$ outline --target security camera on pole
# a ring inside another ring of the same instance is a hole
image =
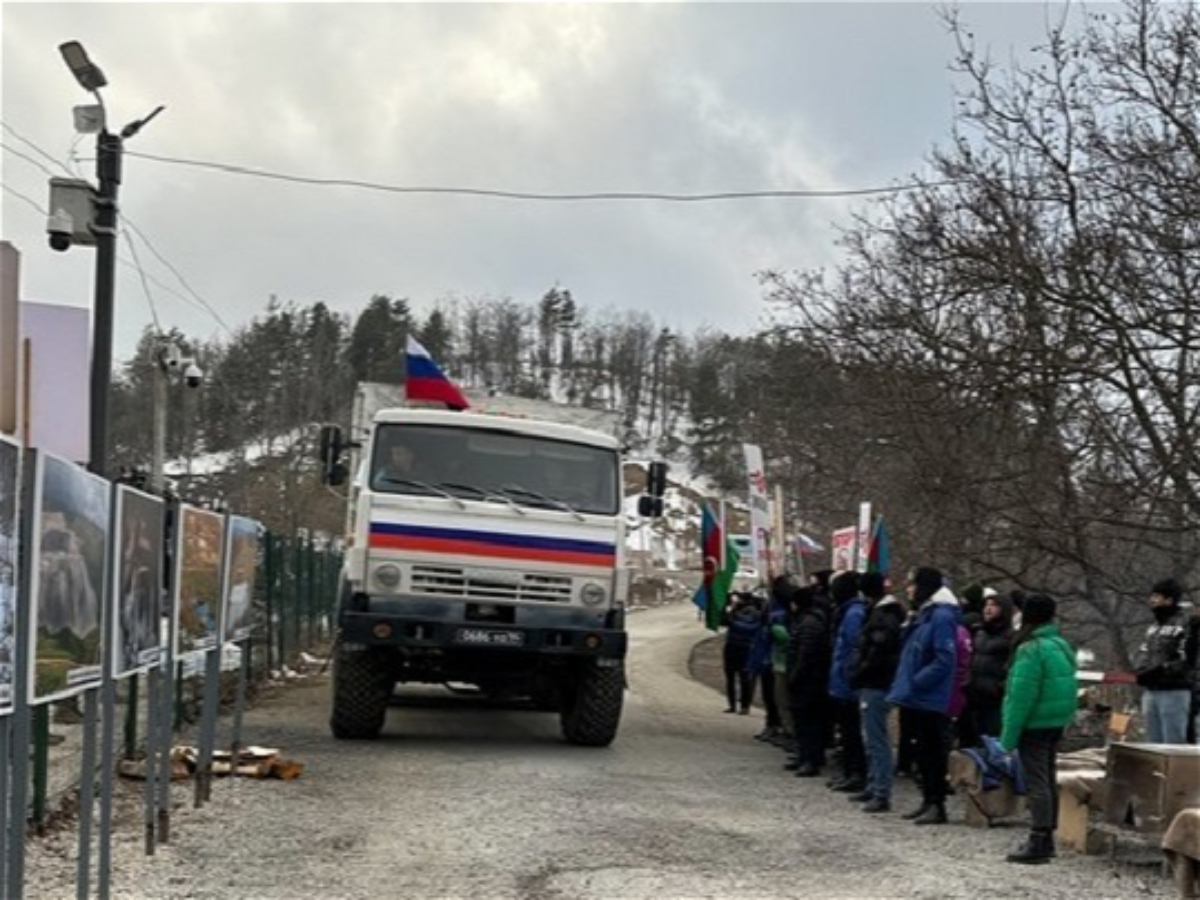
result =
[[[73,41],[59,45],[60,52],[79,84],[96,98],[96,105],[76,107],[73,113],[78,133],[97,133],[97,189],[79,179],[51,179],[50,215],[47,226],[50,247],[63,252],[74,244],[94,245],[96,250],[92,360],[91,364],[89,469],[100,475],[107,475],[107,410],[111,371],[112,342],[118,209],[117,200],[121,176],[123,141],[135,135],[165,107],[160,106],[142,119],[129,123],[117,135],[108,131],[105,108],[98,90],[107,85],[104,73],[89,59],[81,43]]]
[[[194,358],[184,356],[179,345],[172,341],[163,341],[157,349],[154,373],[153,434],[152,468],[150,489],[155,493],[163,496],[165,485],[164,470],[165,462],[167,394],[169,377],[178,376],[189,389],[197,389],[203,382],[204,374]]]

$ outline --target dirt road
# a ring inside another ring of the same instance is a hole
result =
[[[327,682],[317,677],[289,687],[251,711],[245,727],[248,742],[279,747],[308,767],[299,781],[217,781],[212,803],[193,811],[189,787],[179,786],[172,842],[147,858],[138,827],[124,826],[116,837],[113,896],[132,900],[354,898],[448,898],[544,900],[711,898],[998,898],[1169,898],[1172,890],[1157,868],[1112,863],[1106,858],[1064,857],[1044,867],[1014,867],[1002,858],[1021,835],[1017,828],[978,830],[959,824],[919,829],[895,815],[868,817],[818,780],[797,780],[782,770],[780,752],[751,739],[760,718],[722,715],[722,697],[688,675],[689,652],[704,637],[689,603],[646,611],[631,617],[630,685],[621,733],[613,747],[599,751],[562,744],[554,715],[473,707],[446,694],[429,692],[391,710],[384,736],[375,742],[337,743],[327,733]],[[39,900],[74,897],[71,833],[31,848],[27,896]],[[906,782],[897,799],[901,812],[916,800]]]

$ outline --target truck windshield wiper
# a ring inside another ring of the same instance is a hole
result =
[[[514,483],[501,486],[500,490],[506,494],[515,494],[533,498],[543,503],[571,513],[580,521],[586,521],[586,517],[571,505],[565,502]]]
[[[428,493],[435,494],[452,501],[462,509],[466,509],[466,504],[459,498],[440,487],[418,480],[398,478],[383,476],[378,481],[388,484],[421,488]]]
[[[496,492],[473,485],[449,482],[442,482],[437,486],[445,489],[469,491],[485,499],[499,500],[507,505],[519,514],[525,516],[528,512],[503,493]]]

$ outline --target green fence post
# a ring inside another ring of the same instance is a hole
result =
[[[137,745],[138,727],[138,696],[139,692],[138,675],[134,674],[128,678],[127,699],[127,708],[124,729],[124,759],[134,759]]]
[[[50,704],[42,704],[32,708],[32,729],[33,757],[32,780],[33,793],[32,802],[32,819],[36,827],[40,831],[45,821],[48,792],[48,782],[50,727]],[[24,821],[25,810],[14,810],[14,833],[20,833],[18,823]]]
[[[275,670],[274,657],[275,617],[277,613],[275,601],[275,584],[276,570],[274,553],[275,539],[273,533],[267,532],[264,536],[264,571],[266,618],[265,642],[266,664],[268,673]]]
[[[302,640],[301,635],[301,600],[303,588],[303,542],[299,535],[293,535],[292,560],[293,571],[292,576],[292,587],[290,599],[291,614],[293,654],[298,654]]]
[[[313,564],[316,560],[317,551],[313,544],[311,533],[305,541],[305,552],[304,556],[305,576],[304,613],[307,649],[312,649],[312,603],[316,590],[316,586],[313,582],[313,575],[316,575],[317,569]]]

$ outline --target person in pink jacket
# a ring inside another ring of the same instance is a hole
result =
[[[965,625],[958,623],[956,634],[956,656],[954,682],[949,705],[948,714],[951,720],[957,720],[965,709],[967,704],[966,685],[970,675],[973,646],[970,632]]]

